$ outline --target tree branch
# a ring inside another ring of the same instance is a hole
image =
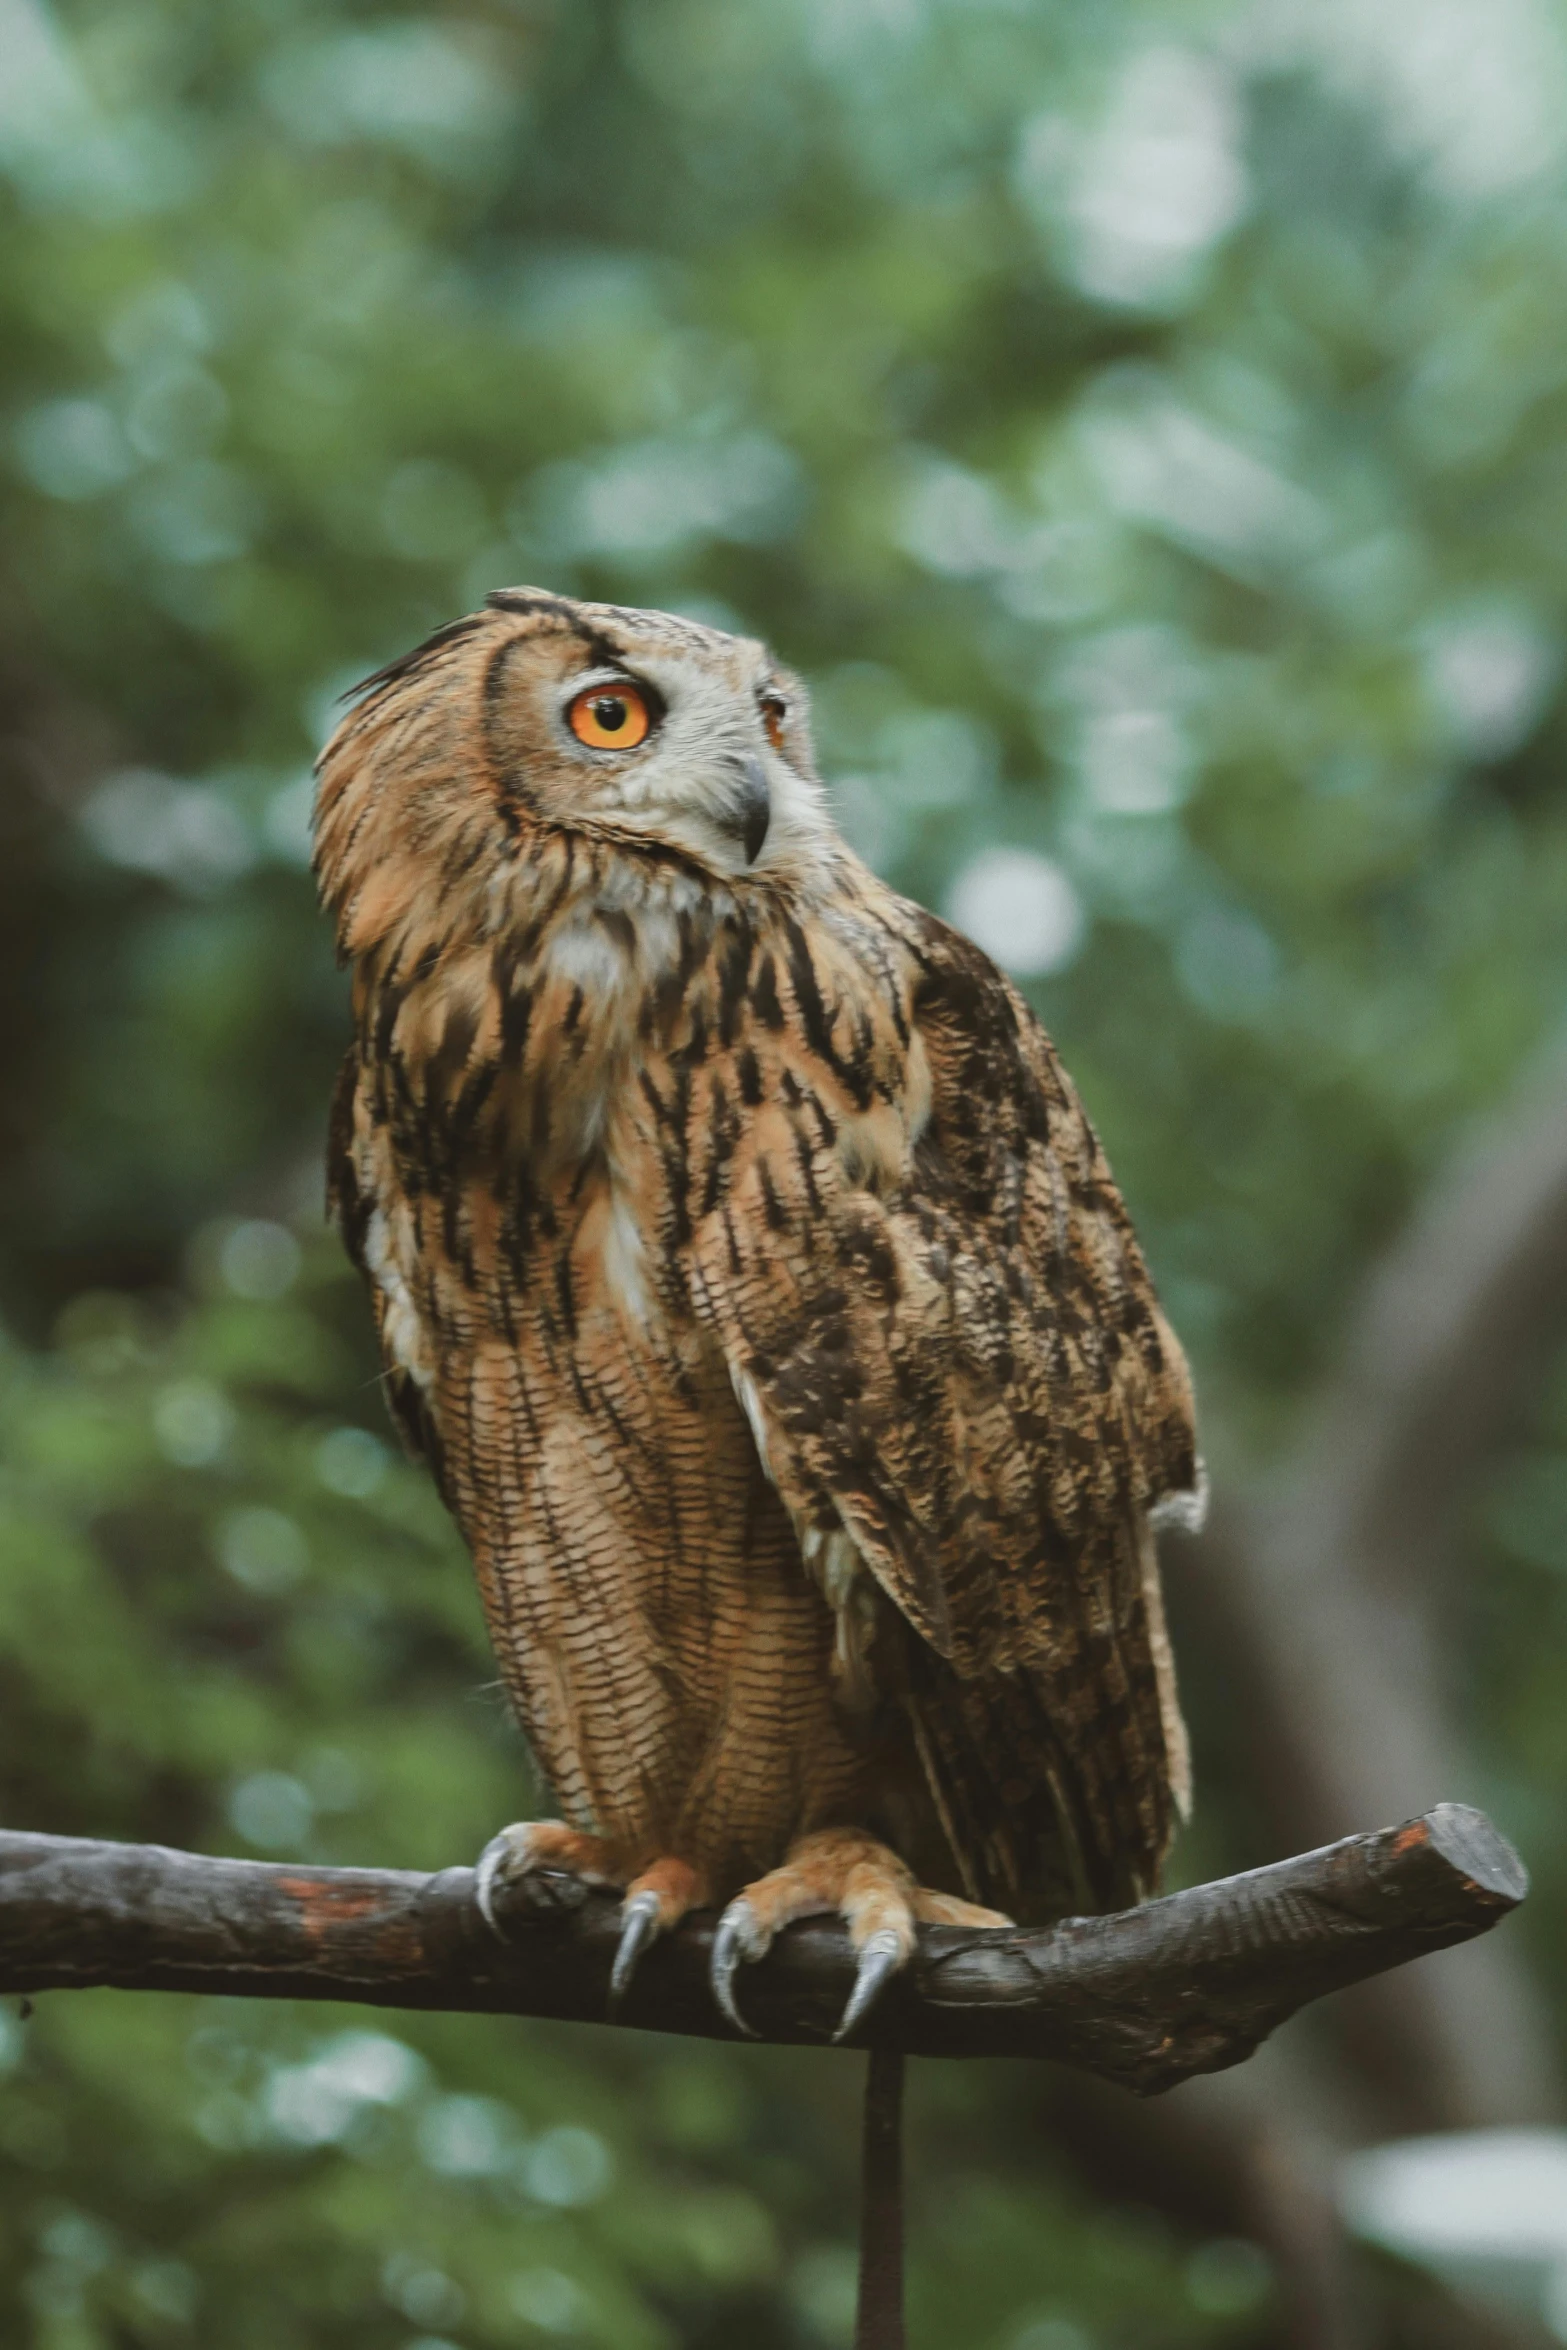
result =
[[[890,1988],[863,2037],[874,2044],[926,2055],[1011,2055],[1055,2058],[1147,2094],[1244,2060],[1279,2023],[1321,1994],[1488,1931],[1528,1890],[1522,1863],[1481,1812],[1442,1804],[1418,1819],[1110,1916],[994,1935],[927,1927],[908,1973]],[[603,2021],[619,1903],[561,1878],[541,1877],[507,1889],[505,1946],[483,1924],[466,1867],[435,1874],[278,1865],[23,1833],[0,1833],[0,1993],[103,1986],[226,1993]],[[836,1923],[795,1926],[744,1980],[744,2009],[761,2037],[785,2044],[828,2040],[853,1974],[846,1938]],[[649,1954],[620,2013],[626,2024],[712,2038],[730,2037],[706,1985],[711,1925],[698,1919]]]
[[[1170,1567],[1201,1606],[1244,1749],[1244,1764],[1271,1842],[1297,1846],[1342,1833],[1355,1819],[1407,1809],[1412,1787],[1453,1782],[1467,1795],[1479,1777],[1446,1713],[1443,1687],[1427,1645],[1432,1628],[1365,1584],[1357,1590],[1332,1567],[1310,1581],[1264,1507],[1219,1499],[1200,1538],[1171,1556]],[[1480,1947],[1397,1988],[1376,1986],[1342,2008],[1338,2022],[1360,2086],[1381,2098],[1380,2127],[1389,2132],[1492,2126],[1556,2118],[1559,2090],[1550,2035],[1522,1947],[1510,1941]]]

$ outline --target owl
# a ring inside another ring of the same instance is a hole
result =
[[[834,830],[814,764],[804,689],[761,644],[680,617],[510,589],[368,679],[320,761],[315,868],[352,976],[353,1033],[330,1124],[330,1208],[372,1299],[391,1410],[432,1471],[470,1549],[501,1674],[560,1815],[504,1828],[481,1856],[480,1901],[528,1871],[568,1872],[624,1895],[614,1997],[650,1942],[695,1907],[721,1906],[712,1955],[714,1997],[738,2029],[740,1972],[791,1919],[837,1912],[857,1953],[847,2032],[910,1953],[919,1921],[987,1928],[1136,1902],[1151,1890],[1190,1779],[1154,1547],[1158,1523],[1196,1511],[1200,1486],[1189,1379],[1093,1129],[1044,1032],[1011,983],[971,942],[879,881]]]

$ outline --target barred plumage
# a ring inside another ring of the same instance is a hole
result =
[[[677,619],[516,590],[372,678],[322,760],[317,865],[354,977],[355,1034],[333,1116],[331,1198],[349,1248],[371,1284],[394,1409],[432,1465],[473,1553],[504,1678],[567,1821],[558,1850],[633,1888],[653,1871],[659,1921],[780,1867],[822,1830],[874,1831],[931,1887],[1031,1918],[1137,1898],[1153,1885],[1188,1773],[1153,1555],[1152,1520],[1198,1490],[1189,1382],[1094,1133],[1043,1031],[1009,982],[968,942],[879,883],[831,830],[815,782],[801,690],[758,645]],[[842,1863],[814,1891],[849,1914]],[[779,1915],[812,1905],[800,1876]]]

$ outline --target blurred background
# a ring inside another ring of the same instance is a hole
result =
[[[338,0],[0,0],[0,1817],[10,1826],[430,1869],[467,1858],[530,1798],[457,1540],[382,1416],[366,1306],[320,1216],[324,1117],[346,1006],[306,869],[311,762],[347,684],[500,585],[528,581],[764,631],[808,679],[842,824],[880,872],[964,926],[1024,981],[1088,1098],[1198,1372],[1217,1497],[1211,1531],[1167,1558],[1201,1794],[1176,1872],[1191,1881],[1457,1798],[1486,1805],[1534,1869],[1534,1899],[1495,1939],[1309,2012],[1251,2065],[1149,2105],[1029,2066],[916,2067],[910,2117],[916,2350],[1362,2350],[1567,2341],[1567,2150],[1558,2080],[1567,2002],[1567,674],[1567,6],[1534,0],[459,0],[426,11]],[[0,2338],[36,2350],[487,2350],[552,2341],[638,2350],[832,2350],[852,2310],[857,2060],[514,2023],[96,1993],[0,2011]]]

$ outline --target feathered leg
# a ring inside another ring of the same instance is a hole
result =
[[[857,1958],[857,1976],[834,2039],[842,2041],[861,2023],[887,1982],[911,1956],[918,1921],[1003,1929],[1013,1922],[996,1912],[917,1885],[907,1865],[891,1850],[861,1830],[832,1827],[798,1839],[784,1864],[744,1889],[725,1909],[715,1935],[710,1962],[713,1991],[721,2010],[740,2031],[748,2031],[734,1999],[734,1979],[740,1964],[762,1958],[779,1929],[798,1918],[836,1911],[844,1920]]]

